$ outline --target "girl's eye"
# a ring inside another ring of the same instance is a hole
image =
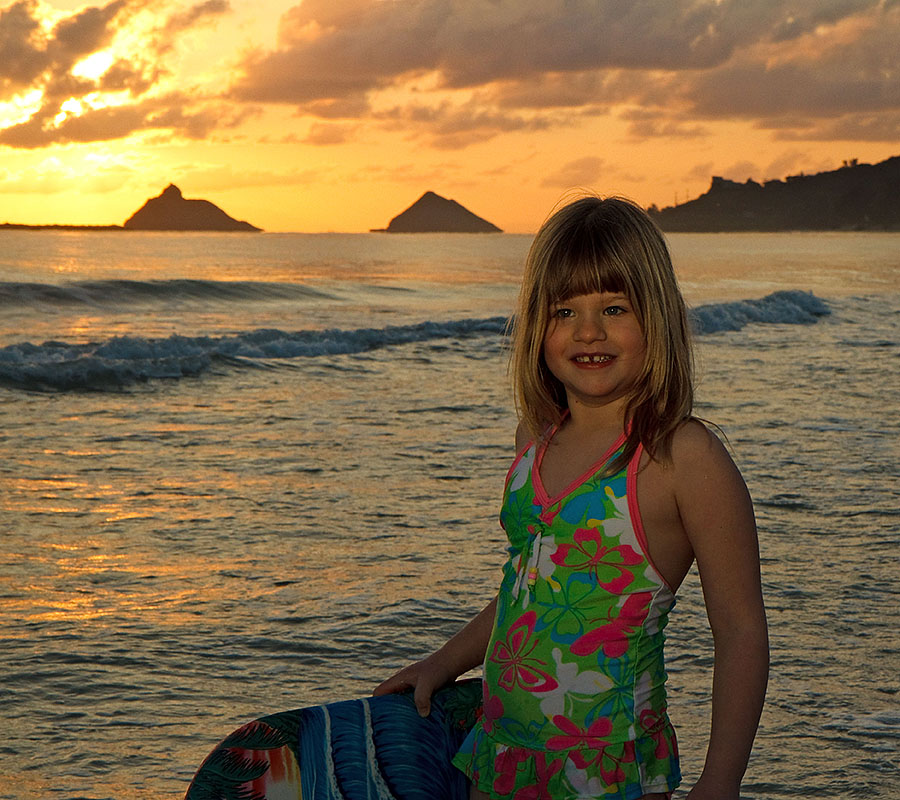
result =
[[[563,307],[553,309],[551,315],[555,318],[568,318],[572,316],[574,312],[569,308]]]
[[[621,314],[627,313],[627,309],[625,307],[616,305],[605,307],[604,312],[605,314],[611,316],[617,316]]]

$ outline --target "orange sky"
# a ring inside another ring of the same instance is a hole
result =
[[[27,223],[120,224],[147,199],[174,181],[187,197],[212,200],[233,216],[272,231],[361,231],[384,225],[428,189],[455,200],[510,232],[533,232],[556,203],[574,188],[628,196],[645,205],[682,202],[707,190],[711,176],[761,180],[837,168],[845,158],[872,163],[900,153],[900,0],[293,0],[118,0],[97,4],[65,0],[0,1],[0,221]]]

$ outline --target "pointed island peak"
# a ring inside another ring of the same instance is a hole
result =
[[[392,219],[386,229],[373,229],[373,232],[404,233],[430,233],[434,232],[469,233],[495,233],[502,232],[500,228],[473,213],[452,199],[447,199],[431,191],[426,191],[414,204]]]
[[[130,230],[165,231],[241,231],[256,232],[262,230],[247,222],[234,219],[211,202],[200,199],[185,199],[180,189],[171,182],[159,196],[150,199],[124,223],[124,228]]]

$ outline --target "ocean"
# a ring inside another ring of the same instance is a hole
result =
[[[135,800],[182,797],[196,768],[218,740],[249,719],[283,710],[364,695],[393,670],[432,651],[486,604],[496,587],[505,549],[496,514],[516,428],[503,337],[530,237],[517,235],[199,234],[2,231],[0,254],[0,653],[0,799]],[[746,800],[896,797],[900,783],[900,646],[896,632],[900,530],[900,233],[671,234],[669,243],[697,328],[698,414],[722,426],[756,503],[773,665],[768,698],[743,790]],[[702,767],[709,715],[712,645],[695,570],[684,583],[668,629],[670,712],[679,734],[686,792]]]

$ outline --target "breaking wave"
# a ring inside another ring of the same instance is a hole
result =
[[[694,331],[699,334],[706,334],[739,330],[749,323],[814,324],[821,317],[829,314],[830,310],[824,301],[811,293],[793,290],[772,293],[762,298],[704,305],[691,310]]]
[[[82,344],[48,341],[38,345],[26,342],[0,348],[0,386],[41,391],[112,391],[150,380],[175,379],[199,375],[217,366],[224,369],[271,368],[289,364],[292,359],[359,353],[397,345],[444,339],[502,337],[508,327],[506,318],[464,319],[377,328],[288,331],[260,329],[229,336],[172,336],[165,338],[115,337],[102,342]],[[764,323],[811,324],[830,312],[825,302],[809,293],[783,290],[759,299],[705,305],[692,310],[693,323],[699,335],[738,330],[746,325]],[[199,284],[206,291],[213,282],[171,281],[165,284]],[[135,282],[105,281],[82,287],[126,283],[130,292]],[[253,287],[253,291],[272,284],[237,284],[225,286]],[[155,286],[152,281],[141,286]]]

